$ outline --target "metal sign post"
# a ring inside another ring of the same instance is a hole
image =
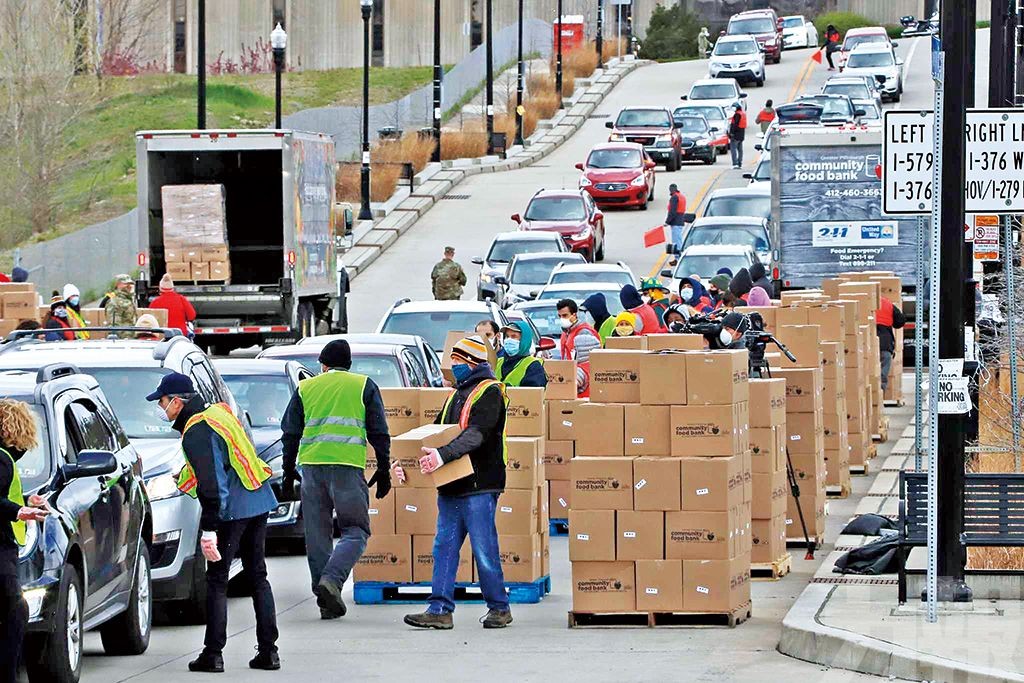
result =
[[[1008,300],[1006,320],[1008,332],[1010,384],[1011,390],[1011,412],[1010,417],[1012,428],[1012,440],[1015,472],[1021,472],[1020,431],[1020,411],[1018,381],[1018,354],[1016,346],[1016,335],[1015,331],[1016,317],[1010,308],[1015,301],[1015,283],[1013,239],[1011,218],[1004,215],[1003,220],[1004,250],[1004,268]]]
[[[921,471],[922,459],[922,433],[923,427],[922,420],[923,412],[922,408],[923,390],[923,354],[925,341],[923,334],[925,279],[924,273],[926,268],[925,249],[925,230],[928,222],[924,216],[918,216],[917,223],[917,274],[915,292],[915,414],[914,471]]]

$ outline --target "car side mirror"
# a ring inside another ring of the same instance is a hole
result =
[[[681,97],[680,95],[680,100],[682,100],[684,101],[688,99],[688,95],[682,95]]]
[[[744,92],[741,92],[739,96],[742,100],[742,98],[746,98],[748,97],[748,93]]]
[[[696,219],[696,213],[684,213],[682,216],[684,223],[693,223]]]
[[[661,277],[672,278],[673,274],[672,270],[668,269],[665,269],[660,272]]]
[[[509,284],[508,279],[504,276],[499,275],[493,277],[493,282],[496,284],[506,286]]]
[[[603,220],[603,213],[597,211],[594,215],[594,220],[598,221]]]
[[[532,290],[528,293],[531,299],[535,299],[538,295],[540,291],[541,290]]]
[[[763,151],[764,149],[763,145],[759,144],[755,144],[754,147],[755,151]]]
[[[549,337],[542,336],[538,342],[538,350],[542,352],[551,351],[555,349],[556,347],[554,340]]]
[[[614,127],[614,122],[608,121],[606,122],[605,123],[605,127],[609,129],[613,129]]]
[[[83,450],[78,453],[77,462],[64,465],[62,469],[63,478],[67,481],[74,479],[112,474],[117,471],[117,462],[113,453],[109,451],[95,450]]]
[[[892,41],[891,44],[892,47],[895,48],[899,46],[899,42],[897,41]]]
[[[584,166],[583,163],[576,163],[575,166],[576,169],[582,171],[584,170]]]
[[[897,66],[901,66],[904,64],[904,60],[905,59],[897,57],[899,58],[896,58],[896,62]]]
[[[745,179],[749,180],[753,180],[753,174],[751,173],[745,173],[741,176]]]
[[[854,111],[854,115],[858,117],[862,117],[866,115],[866,111],[862,109],[858,109]]]
[[[471,264],[482,266],[484,262],[483,258],[481,257],[475,257],[471,259]]]
[[[521,216],[520,214],[516,213],[511,215],[510,219],[514,222],[519,223],[522,221]]]
[[[716,133],[720,132],[720,128],[716,127],[711,127],[708,131],[712,133]]]

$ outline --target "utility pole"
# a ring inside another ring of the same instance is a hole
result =
[[[363,24],[363,79],[362,98],[363,102],[362,121],[362,152],[360,176],[361,196],[361,204],[358,219],[362,221],[373,219],[371,204],[371,175],[369,129],[369,83],[370,61],[370,20],[372,16],[373,4],[372,0],[362,0],[360,5]]]
[[[197,5],[197,129],[202,130],[206,128],[206,48],[205,25],[205,0],[198,0]]]
[[[603,68],[603,19],[604,11],[603,0],[597,0],[597,13],[596,36],[596,49],[598,58],[597,63],[599,68]]]
[[[555,81],[555,85],[559,103],[559,109],[563,108],[563,82],[562,59],[563,55],[562,48],[562,34],[563,0],[557,0],[557,15],[556,19],[557,25],[557,34],[556,45],[557,51]]]
[[[517,79],[515,125],[515,134],[514,145],[524,146],[523,131],[523,114],[524,78],[523,41],[524,0],[518,0],[517,51]]]
[[[433,33],[433,132],[435,146],[432,155],[432,162],[441,162],[441,127],[442,89],[443,69],[441,61],[441,0],[434,0]]]
[[[494,93],[493,54],[493,31],[492,0],[486,0],[486,47],[485,51],[486,67],[486,117],[487,155],[494,155],[494,108],[493,103]]]

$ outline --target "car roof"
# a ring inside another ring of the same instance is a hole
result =
[[[573,283],[557,283],[544,286],[539,293],[551,291],[561,291],[576,290],[584,288],[592,290],[595,292],[600,291],[608,291],[610,290],[621,291],[622,285],[618,283],[610,282],[575,282]]]
[[[599,150],[621,150],[625,149],[639,151],[643,149],[643,146],[637,143],[623,142],[606,142],[597,144],[592,147],[591,152]]]
[[[723,216],[721,217],[701,217],[696,219],[691,226],[691,231],[699,227],[718,227],[742,224],[743,225],[755,225],[759,227],[763,227],[767,219],[754,216]]]
[[[409,313],[424,313],[444,311],[463,312],[472,312],[491,313],[491,303],[472,300],[445,300],[441,301],[429,300],[420,301],[408,301],[396,306],[394,312]]]
[[[284,360],[277,360],[265,358],[240,359],[236,358],[219,358],[213,360],[214,365],[222,375],[257,375],[278,374],[287,375],[289,367],[289,362]]]
[[[694,245],[687,247],[681,256],[692,255],[711,255],[734,254],[745,254],[754,250],[748,245],[744,245],[722,244],[723,245]]]
[[[725,106],[706,103],[702,103],[702,101],[698,100],[680,105],[675,109],[673,113],[677,112],[682,109],[713,108],[720,110],[722,113],[724,119],[725,115]],[[701,115],[707,117],[707,114],[698,114]]]
[[[201,350],[185,337],[177,336],[167,340],[152,341],[128,339],[63,340],[49,342],[29,338],[9,342],[0,347],[0,365],[13,365],[21,353],[32,353],[33,365],[40,366],[55,363],[70,363],[97,366],[138,366],[161,367],[166,354],[160,355],[159,351],[169,351],[171,346],[180,344],[189,346],[186,352]]]
[[[827,79],[824,84],[826,86],[830,84],[837,83],[841,84],[848,83],[855,83],[866,84],[866,76],[861,75],[838,76],[833,76]],[[860,49],[858,48],[853,51],[857,51]]]
[[[774,10],[766,8],[762,8],[758,9],[755,9],[743,11],[733,14],[730,19],[738,17],[742,18],[752,16],[769,16],[774,13]]]
[[[882,42],[878,42],[874,43],[863,43],[855,47],[850,53],[851,55],[859,53],[892,53],[893,48],[888,43]]]
[[[620,108],[620,114],[622,111],[643,110],[649,110],[666,111],[670,111],[666,107],[655,105],[635,105],[633,106],[628,106]]]
[[[770,196],[771,192],[770,187],[750,186],[741,186],[743,187],[725,188],[714,190],[709,197],[707,201],[722,197],[764,196]]]
[[[867,27],[861,27],[851,28],[847,30],[846,37],[861,35],[882,34],[887,34],[886,29],[881,26],[871,26]]]
[[[693,84],[693,86],[705,85],[726,84],[733,85],[739,88],[739,87],[735,79],[729,78],[705,78],[696,80]]]
[[[509,310],[514,311],[522,311],[527,312],[532,309],[543,308],[553,306],[557,300],[547,299],[544,300],[534,299],[532,300],[519,302],[513,305]]]
[[[792,19],[794,18],[805,19],[805,15],[799,14],[801,15],[786,15],[781,18],[785,19]]]
[[[291,345],[282,345],[270,347],[261,353],[261,358],[280,358],[318,354],[320,350],[313,345],[293,344]],[[406,348],[404,345],[398,344],[372,343],[354,343],[349,344],[353,356],[362,355],[397,355]]]
[[[37,373],[33,372],[17,370],[8,370],[4,371],[0,371],[0,395],[6,396],[14,395],[28,397],[33,396],[37,383],[36,379]]]
[[[749,42],[753,41],[756,42],[756,38],[749,34],[728,34],[723,36],[720,36],[716,43],[729,42]]]
[[[615,263],[600,264],[596,263],[567,263],[558,268],[558,272],[605,272],[614,271],[626,273],[630,272],[627,266],[623,264]]]
[[[555,233],[540,231],[512,231],[508,232],[497,233],[493,238],[493,242],[516,241],[557,241],[562,240],[561,236]]]
[[[562,259],[566,259],[577,260],[576,257],[581,255],[570,252],[534,252],[526,254],[518,254],[513,257],[513,261],[517,263],[525,261],[542,261]]]
[[[408,347],[415,346],[425,340],[417,335],[392,333],[347,333],[343,334],[321,335],[303,338],[296,343],[300,346],[307,345],[321,348],[331,341],[338,340],[345,340],[351,343],[377,343],[403,345]]]

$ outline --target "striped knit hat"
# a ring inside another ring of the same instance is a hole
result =
[[[56,291],[54,291],[51,298],[50,303],[50,310],[52,311],[57,308],[61,308],[66,307],[65,299]]]
[[[457,355],[478,364],[488,362],[489,358],[487,344],[478,336],[474,335],[469,337],[464,338],[455,344],[452,350],[452,355]]]

